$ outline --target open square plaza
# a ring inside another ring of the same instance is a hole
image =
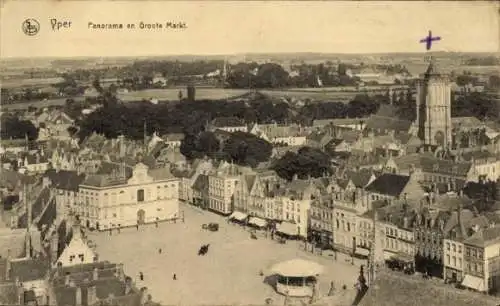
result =
[[[125,273],[133,279],[138,287],[147,287],[154,300],[164,305],[225,304],[264,304],[267,298],[271,298],[274,304],[283,304],[284,297],[278,294],[274,290],[265,280],[270,273],[269,268],[276,263],[296,258],[310,259],[324,266],[324,273],[318,277],[318,296],[327,296],[332,280],[339,294],[344,284],[350,294],[358,277],[360,261],[353,265],[340,255],[336,261],[333,257],[315,255],[304,251],[302,242],[288,241],[285,245],[259,234],[257,239],[251,239],[249,232],[241,226],[227,222],[223,217],[185,205],[181,205],[185,218],[185,223],[179,220],[175,223],[148,224],[143,226],[123,229],[119,233],[115,230],[111,236],[109,232],[92,233],[88,235],[97,245],[96,250],[102,260],[110,260],[123,263],[125,267]],[[212,222],[220,223],[219,231],[213,232],[202,229],[202,225]],[[209,252],[204,256],[198,256],[199,247],[209,243]],[[145,278],[141,281],[139,275],[142,272]]]

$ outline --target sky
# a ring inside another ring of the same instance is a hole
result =
[[[291,53],[296,52],[353,53],[425,52],[425,44],[418,43],[431,30],[433,34],[441,37],[441,41],[433,44],[432,51],[476,52],[496,52],[500,51],[499,6],[493,2],[357,2],[271,1],[267,2],[235,1],[179,2],[157,1],[8,1],[3,3],[0,15],[0,58],[30,57],[145,56],[178,55],[182,54],[199,55],[239,54],[244,53]],[[149,30],[138,28],[141,21],[148,23],[182,22],[188,26],[184,29],[164,29]],[[40,25],[40,31],[34,36],[25,35],[22,30],[22,22],[28,18],[36,19]],[[123,23],[125,30],[100,30],[89,28],[89,23]],[[62,22],[71,20],[71,27],[53,31],[50,20],[54,18]],[[135,29],[125,29],[128,23],[137,25]]]

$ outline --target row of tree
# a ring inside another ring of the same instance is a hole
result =
[[[192,134],[187,134],[181,144],[181,153],[189,159],[202,158],[206,156],[213,159],[230,161],[240,165],[255,167],[258,163],[268,161],[272,154],[273,145],[266,141],[252,134],[241,132],[232,133],[230,137],[224,141],[219,140],[213,132],[204,131],[196,135]],[[272,168],[281,177],[288,180],[292,180],[295,176],[299,178],[318,177],[331,173],[330,161],[330,157],[319,149],[307,147],[303,147],[296,153],[288,152],[282,157],[273,163]]]
[[[38,131],[36,127],[30,121],[26,120],[20,120],[18,116],[11,114],[3,114],[0,119],[1,128],[0,133],[2,140],[15,139],[22,139],[27,136],[29,140],[36,140],[38,137]]]
[[[154,131],[162,133],[182,132],[195,135],[204,130],[207,124],[217,117],[236,117],[248,123],[255,122],[263,124],[276,123],[280,124],[296,122],[305,125],[311,124],[313,119],[356,117],[364,117],[376,112],[380,104],[387,103],[387,98],[383,96],[371,97],[367,95],[356,96],[350,103],[310,103],[303,107],[295,109],[287,103],[257,93],[253,99],[232,101],[220,100],[216,101],[208,100],[193,101],[195,92],[193,87],[188,98],[177,104],[154,104],[142,102],[122,104],[118,102],[114,95],[106,93],[96,98],[94,102],[104,106],[84,117],[79,123],[79,134],[82,139],[95,132],[102,133],[108,137],[115,137],[120,134],[137,139],[143,137],[145,122],[147,129],[146,133],[150,134]],[[84,106],[88,106],[90,102],[86,100],[82,106],[80,102],[69,100],[66,106],[68,113],[77,113]]]
[[[310,177],[320,177],[326,174],[330,176],[331,172],[330,156],[318,149],[309,147],[301,147],[296,154],[289,151],[272,165],[272,169],[281,177],[288,180],[292,180],[295,176],[304,179]]]
[[[187,134],[181,144],[181,153],[189,159],[200,158],[207,156],[214,159],[220,159],[236,163],[237,164],[255,167],[258,163],[268,161],[272,153],[273,146],[267,141],[249,133],[241,132],[232,133],[230,137],[224,141],[219,140],[213,132],[205,131],[198,134]]]

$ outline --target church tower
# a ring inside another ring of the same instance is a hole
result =
[[[417,83],[417,96],[416,103],[417,111],[416,122],[418,126],[418,136],[423,142],[425,146],[439,146],[446,148],[451,145],[452,141],[451,110],[451,86],[449,78],[445,75],[438,72],[434,63],[431,59],[428,69],[421,79]]]

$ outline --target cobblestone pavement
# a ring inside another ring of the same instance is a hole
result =
[[[166,223],[144,225],[140,227],[122,229],[120,233],[115,232],[111,235],[107,232],[89,233],[89,238],[97,244],[96,249],[101,259],[124,264],[125,272],[135,280],[137,287],[147,287],[154,300],[164,305],[235,304],[264,304],[267,297],[272,299],[275,305],[283,305],[283,297],[274,292],[272,288],[263,281],[266,275],[260,276],[260,271],[265,272],[272,265],[278,262],[299,257],[313,260],[325,266],[325,273],[319,277],[319,296],[325,296],[328,292],[330,281],[334,281],[339,291],[344,283],[351,290],[359,272],[359,261],[352,265],[349,258],[339,255],[336,261],[332,257],[316,255],[305,251],[302,243],[290,241],[285,244],[280,244],[260,234],[257,240],[251,238],[247,230],[241,226],[226,222],[224,218],[213,213],[203,211],[185,204],[180,204],[185,216],[185,222],[179,221]],[[210,222],[220,223],[219,232],[204,231],[200,226]],[[198,256],[198,250],[202,244],[210,244],[209,250],[206,256]],[[138,277],[139,272],[143,272],[144,280],[140,281]],[[172,278],[176,274],[176,281]]]

